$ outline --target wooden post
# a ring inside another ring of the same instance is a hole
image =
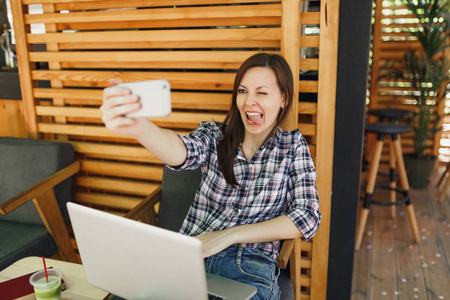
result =
[[[369,88],[370,98],[369,109],[375,109],[378,105],[378,88],[377,83],[379,74],[380,64],[381,42],[381,33],[382,26],[381,22],[383,14],[382,13],[383,3],[382,5],[383,0],[376,0],[375,15],[375,19],[373,27],[373,44],[372,65],[371,69],[370,90]],[[371,117],[370,121],[374,121],[374,117]]]
[[[373,25],[373,29],[372,33],[373,37],[373,42],[371,74],[370,80],[369,93],[370,101],[368,106],[370,110],[374,109],[378,107],[378,80],[380,65],[381,39],[381,33],[382,6],[382,0],[375,0],[376,4],[375,11],[375,21]],[[365,161],[370,161],[370,157],[372,156],[371,151],[376,140],[374,135],[368,135],[367,137],[366,148],[367,150],[364,157]],[[370,122],[375,122],[377,117],[369,115],[367,120]]]
[[[281,54],[289,64],[293,74],[294,82],[293,101],[291,111],[284,124],[283,123],[283,128],[289,130],[293,130],[298,128],[298,114],[299,88],[300,40],[300,0],[286,0],[282,2],[281,38]]]
[[[30,138],[38,138],[37,119],[35,109],[35,100],[33,94],[33,84],[31,74],[32,67],[28,55],[29,51],[26,38],[26,33],[31,31],[28,25],[26,26],[23,19],[24,13],[24,7],[20,1],[11,1],[11,5],[14,25],[14,30],[16,42],[16,51],[18,62],[18,67],[24,111],[25,121],[28,134]]]
[[[331,206],[334,140],[336,87],[337,83],[337,64],[338,44],[339,22],[339,9],[340,5],[338,0],[325,0],[321,1],[320,28],[319,80],[318,84],[317,131],[316,157],[317,186],[320,202],[320,209],[322,216],[321,225],[316,235],[313,239],[312,251],[311,286],[311,299],[326,299],[326,291],[327,281]]]

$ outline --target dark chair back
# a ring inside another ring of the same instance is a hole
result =
[[[0,137],[0,204],[17,195],[58,171],[74,162],[74,148],[70,143],[41,140],[4,137]],[[37,211],[35,205],[31,202],[29,202],[5,216],[0,214],[0,220],[39,225],[44,225]],[[71,200],[71,179],[68,179],[54,188],[55,195],[58,201],[64,220],[68,222],[67,210],[65,204]]]
[[[202,176],[201,169],[185,171],[175,171],[171,170],[165,166],[163,170],[163,177],[161,191],[161,197],[158,218],[158,226],[167,229],[178,232],[188,212],[189,208],[193,201],[196,193],[201,181]]]

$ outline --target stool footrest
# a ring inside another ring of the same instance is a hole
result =
[[[385,190],[394,191],[403,195],[403,199],[394,202],[388,201],[382,201],[372,200],[372,198],[370,194],[361,195],[360,199],[368,203],[366,204],[368,205],[373,204],[386,206],[395,205],[406,204],[410,204],[410,201],[409,192],[407,191],[392,188],[388,186],[382,185],[376,185],[375,188],[383,189]]]
[[[396,205],[405,204],[409,199],[410,198],[407,198],[393,202],[381,201],[372,200],[371,199],[370,204],[373,204],[385,206]]]
[[[395,189],[388,186],[382,185],[375,185],[374,190],[377,189],[391,190],[397,191],[395,192],[403,194],[406,192],[404,191],[399,189]],[[366,186],[364,185],[362,185],[361,188],[362,193],[365,193]],[[360,198],[361,199],[365,198],[361,195]]]

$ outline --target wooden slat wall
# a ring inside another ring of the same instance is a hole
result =
[[[421,48],[420,42],[408,32],[408,28],[415,27],[416,19],[406,8],[400,1],[390,1],[376,0],[375,3],[373,31],[373,46],[372,63],[370,81],[370,96],[369,109],[381,108],[386,107],[405,109],[415,111],[416,109],[412,95],[412,90],[399,81],[399,84],[388,83],[385,79],[377,82],[380,73],[380,69],[387,60],[392,59],[402,59],[404,52],[410,49],[416,49]],[[441,147],[441,131],[428,145],[427,152],[436,155],[440,153],[450,155],[449,145]],[[413,148],[412,133],[402,135],[402,146],[404,152],[412,152]],[[449,131],[450,119],[444,118],[444,137],[449,138],[449,134],[445,131]],[[443,103],[439,109],[443,114],[445,103]],[[375,117],[369,117],[369,122],[376,121]],[[450,93],[446,98],[450,100]]]
[[[302,244],[302,299],[326,299],[329,226],[333,156],[334,124],[339,0],[320,1],[320,12],[302,11],[302,0],[271,1],[267,0],[185,0],[159,1],[137,0],[130,1],[102,0],[24,0],[12,2],[12,6],[22,92],[27,132],[33,138],[64,140],[74,144],[82,169],[75,181],[74,201],[118,214],[124,214],[160,185],[162,174],[161,162],[139,145],[136,141],[108,131],[101,122],[101,115],[98,109],[101,104],[102,90],[111,78],[118,78],[125,82],[161,78],[169,79],[172,89],[172,113],[169,117],[152,120],[157,124],[180,133],[187,133],[198,126],[199,122],[211,120],[222,121],[230,104],[232,86],[236,70],[244,60],[253,54],[262,51],[282,54],[289,62],[294,72],[318,71],[319,80],[294,80],[297,93],[316,93],[318,101],[305,102],[297,97],[293,113],[285,125],[286,129],[300,128],[307,139],[317,168],[319,193],[323,222],[315,239]],[[320,47],[320,58],[301,58],[300,49]],[[305,35],[301,29],[308,25],[320,25],[321,35]],[[42,4],[43,14],[28,14],[28,4]],[[33,24],[44,24],[46,34],[32,34],[29,27]],[[37,87],[37,80],[50,82],[50,88]],[[35,44],[46,44],[46,51],[33,51]]]

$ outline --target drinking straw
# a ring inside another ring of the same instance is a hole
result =
[[[45,257],[43,256],[42,256],[44,268],[46,279],[47,284],[49,282],[48,279],[48,275],[45,261]]]

